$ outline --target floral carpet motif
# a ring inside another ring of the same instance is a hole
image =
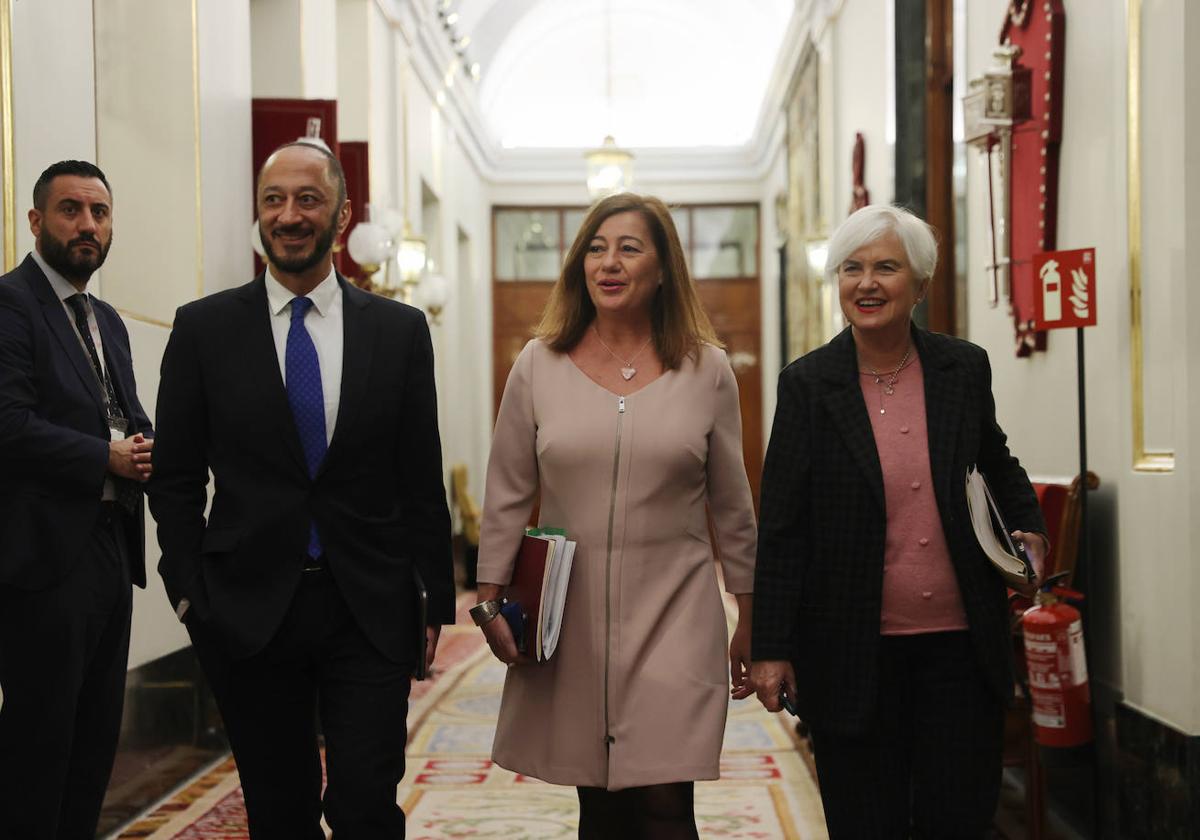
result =
[[[517,840],[576,837],[578,808],[574,789],[549,785],[493,765],[489,756],[505,668],[491,657],[478,632],[466,621],[443,631],[434,678],[414,685],[410,707],[407,772],[397,795],[408,816],[409,840],[451,840],[455,838],[511,838]],[[820,840],[827,837],[817,788],[784,716],[768,714],[752,699],[731,703],[722,756],[720,781],[696,783],[696,813],[701,837],[746,840]],[[225,758],[134,823],[114,836],[115,840],[248,840],[243,803],[234,760]]]

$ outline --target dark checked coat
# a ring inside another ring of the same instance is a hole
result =
[[[882,473],[870,422],[859,384],[855,345],[849,327],[826,345],[791,363],[779,376],[777,407],[762,479],[760,528],[754,591],[753,660],[790,660],[795,664],[801,716],[816,726],[847,733],[861,731],[873,717],[877,686],[886,514]],[[1009,452],[1005,435],[996,422],[990,367],[985,350],[968,342],[913,327],[913,338],[924,372],[930,462],[937,504],[981,671],[991,689],[1004,699],[1012,696],[1011,646],[1005,584],[983,555],[970,524],[963,484],[968,466],[978,464],[1013,529],[1045,533],[1045,525],[1026,472]]]

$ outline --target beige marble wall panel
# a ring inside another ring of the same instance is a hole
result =
[[[143,590],[135,589],[129,665],[132,669],[190,644],[186,631],[173,612],[157,570],[160,554],[153,520],[147,510],[145,539],[146,553],[147,587]],[[158,367],[170,333],[168,329],[142,321],[123,312],[124,319],[129,333],[138,393],[143,406],[153,422],[158,382]]]
[[[282,98],[337,99],[337,0],[250,0],[253,41],[253,89],[255,97]]]
[[[403,45],[399,34],[393,31],[382,13],[373,5],[369,12],[368,33],[368,50],[370,58],[368,90],[369,111],[368,115],[370,183],[371,202],[377,207],[401,209],[401,181],[403,170],[401,135],[400,97],[401,69],[398,56],[402,54]]]
[[[251,0],[252,64],[253,96],[263,98],[304,98],[304,54],[301,46],[303,21],[301,0]]]
[[[1194,260],[1200,250],[1200,50],[1186,50],[1183,67],[1185,160],[1184,166],[1186,219],[1184,234]],[[1180,345],[1188,361],[1186,365],[1187,413],[1193,424],[1200,416],[1200,342],[1200,329],[1187,329]],[[1186,305],[1181,308],[1188,324],[1200,321],[1200,292],[1182,276],[1180,280]],[[1200,44],[1200,10],[1194,4],[1184,12],[1184,44]],[[1200,729],[1200,667],[1193,669],[1190,688],[1183,689],[1192,699],[1192,718],[1194,729]],[[1200,501],[1200,470],[1190,469],[1187,509],[1194,510]],[[1186,464],[1194,462],[1194,434],[1181,434],[1179,440],[1179,460]],[[1200,517],[1188,517],[1191,547],[1200,547]],[[1190,604],[1200,603],[1200,574],[1193,574],[1190,589]],[[1195,641],[1194,650],[1200,651],[1200,623],[1194,620],[1192,630]]]
[[[254,272],[250,231],[254,216],[251,132],[251,49],[249,0],[204,0],[197,4],[199,41],[200,178],[203,258],[202,293],[208,293],[246,283]]]
[[[152,321],[169,323],[179,303],[196,297],[201,289],[202,253],[197,58],[193,3],[161,3],[154,0],[110,0],[98,6],[95,24],[97,157],[113,184],[115,240],[123,245],[111,251],[104,273],[104,296],[117,307]]]
[[[1153,451],[1175,451],[1180,431],[1180,388],[1185,359],[1177,348],[1187,329],[1179,302],[1184,291],[1189,267],[1185,260],[1184,211],[1185,204],[1184,159],[1184,88],[1181,78],[1185,55],[1183,0],[1142,0],[1142,50],[1140,66],[1141,106],[1141,210],[1142,232],[1141,295],[1142,307],[1144,432],[1146,449]]]
[[[12,18],[11,58],[13,74],[13,188],[16,258],[19,262],[34,245],[25,215],[32,205],[31,192],[36,179],[49,164],[64,159],[96,160],[93,68],[92,3],[81,0],[42,0],[30,2],[9,2]]]
[[[369,35],[373,4],[366,0],[337,0],[337,49],[338,121],[339,141],[369,141],[371,96],[370,86],[371,60]],[[386,72],[388,68],[380,67],[378,72]]]

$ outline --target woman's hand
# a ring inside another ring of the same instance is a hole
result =
[[[778,712],[782,707],[780,700],[780,688],[784,688],[791,699],[797,697],[793,665],[785,660],[754,662],[751,668],[750,680],[764,708],[771,712]]]
[[[1033,566],[1036,576],[1034,583],[1025,587],[1013,587],[1019,592],[1027,597],[1033,597],[1044,582],[1046,574],[1045,562],[1049,547],[1047,539],[1039,533],[1015,530],[1010,533],[1014,541],[1021,542],[1028,557]]]
[[[521,659],[510,626],[503,616],[498,615],[480,627],[493,654],[499,661],[512,665]],[[498,584],[479,582],[477,592],[480,601],[502,601],[504,586]]]
[[[754,690],[750,680],[751,658],[752,595],[746,594],[735,595],[738,605],[738,621],[730,642],[729,652],[731,684],[731,697],[736,700],[745,699],[753,694]]]
[[[496,616],[481,628],[492,653],[501,661],[510,665],[515,664],[521,659],[510,627],[507,620],[502,616]]]

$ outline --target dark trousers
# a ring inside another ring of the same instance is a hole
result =
[[[0,586],[0,750],[0,838],[19,840],[93,840],[117,745],[122,713],[129,644],[132,597],[121,514],[106,505],[85,552],[65,579],[37,592]]]
[[[996,811],[1002,768],[1004,709],[1001,700],[986,687],[966,631],[881,637],[878,696],[875,725],[866,733],[851,735],[829,732],[814,724],[812,731],[816,765],[828,829],[832,840],[900,840],[904,838],[969,840],[985,836]]]
[[[236,760],[246,804],[250,837],[258,840],[324,840],[320,819],[323,812],[336,840],[397,840],[405,835],[404,815],[396,801],[397,787],[404,773],[407,704],[413,663],[395,663],[380,654],[360,630],[328,571],[305,572],[280,629],[264,650],[244,660],[231,660],[203,624],[188,623],[194,647],[212,686]],[[318,745],[318,717],[325,741],[327,785],[322,798],[322,771]]]

